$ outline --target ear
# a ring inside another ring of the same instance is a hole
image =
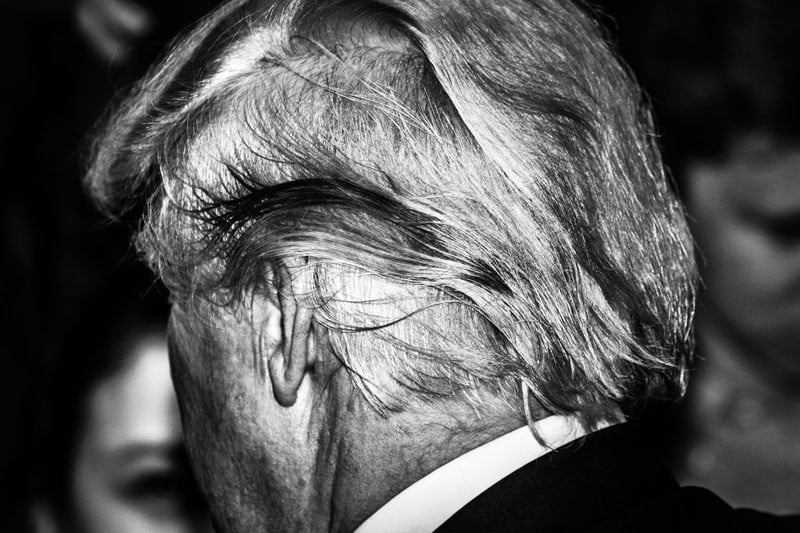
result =
[[[280,344],[268,356],[268,369],[275,399],[281,406],[290,407],[296,402],[298,391],[306,374],[313,365],[315,358],[315,349],[311,310],[299,301],[289,268],[285,263],[275,267],[274,277],[281,320]]]

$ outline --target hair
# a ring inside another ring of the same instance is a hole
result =
[[[633,80],[604,41],[600,26],[582,8],[564,1],[482,0],[350,0],[323,2],[302,1],[233,2],[219,8],[179,41],[133,92],[98,138],[87,182],[95,199],[111,216],[140,218],[138,246],[179,302],[201,300],[229,307],[260,290],[274,265],[303,257],[308,264],[293,273],[313,304],[315,320],[328,329],[332,347],[357,388],[379,412],[402,410],[415,401],[432,401],[488,391],[527,409],[529,396],[548,413],[575,413],[588,425],[614,416],[643,400],[681,393],[691,341],[690,330],[695,276],[691,247],[681,208],[666,183],[648,111]]]

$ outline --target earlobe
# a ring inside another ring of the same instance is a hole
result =
[[[276,267],[275,277],[281,320],[281,340],[280,347],[271,353],[268,360],[268,369],[275,399],[281,406],[288,407],[294,405],[297,399],[297,394],[307,371],[313,363],[315,346],[313,340],[312,313],[310,309],[299,302],[289,269],[284,264]]]

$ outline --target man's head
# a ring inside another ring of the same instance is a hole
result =
[[[588,427],[620,418],[632,404],[682,388],[693,292],[692,254],[681,211],[668,188],[637,89],[604,43],[595,22],[572,4],[553,1],[361,1],[232,2],[207,18],[169,53],[115,116],[99,140],[88,182],[97,201],[113,214],[142,212],[139,246],[173,292],[172,362],[190,448],[218,519],[230,527],[253,528],[267,520],[286,528],[327,520],[337,512],[320,504],[351,472],[334,469],[335,458],[352,452],[389,464],[384,497],[404,487],[402,470],[412,464],[423,474],[441,460],[414,455],[414,443],[462,452],[467,443],[552,413],[575,415]],[[387,451],[409,450],[408,456],[385,457]],[[371,497],[352,489],[352,500]]]

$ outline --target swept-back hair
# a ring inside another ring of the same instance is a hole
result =
[[[100,135],[87,181],[96,200],[112,215],[143,212],[138,244],[178,300],[201,298],[229,306],[262,287],[271,265],[302,256],[309,265],[296,275],[308,292],[318,322],[328,328],[332,347],[365,397],[379,410],[403,409],[409,402],[491,390],[517,403],[522,392],[552,413],[578,413],[590,424],[640,400],[682,391],[693,301],[694,267],[682,210],[667,187],[649,116],[635,84],[604,42],[595,20],[573,4],[557,0],[338,0],[277,2],[235,1],[218,9],[178,44],[138,87]]]

